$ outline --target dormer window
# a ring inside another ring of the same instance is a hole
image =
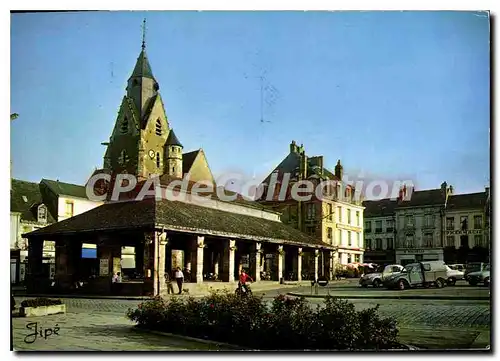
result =
[[[120,130],[121,134],[125,134],[128,133],[128,120],[125,116],[121,123],[120,128]]]
[[[47,210],[46,206],[42,204],[38,207],[38,211],[37,218],[39,223],[46,223],[47,221]]]
[[[156,135],[161,136],[162,134],[162,126],[161,121],[159,118],[156,122]]]

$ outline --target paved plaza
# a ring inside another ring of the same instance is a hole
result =
[[[225,349],[212,345],[175,338],[137,332],[131,328],[134,324],[125,318],[126,309],[136,307],[141,301],[136,300],[67,298],[62,300],[67,306],[67,313],[62,315],[52,315],[43,317],[21,318],[13,318],[14,340],[14,349],[19,350],[103,350],[116,351],[121,350],[134,351],[148,350],[155,351],[210,350]],[[380,304],[380,313],[384,316],[396,317],[406,343],[410,343],[413,334],[428,334],[433,337],[437,334],[453,334],[455,339],[460,342],[456,347],[465,347],[472,344],[476,338],[489,332],[490,326],[490,302],[486,300],[447,300],[411,299],[398,300],[392,299],[351,299],[358,310]],[[46,339],[39,337],[32,343],[26,343],[24,338],[33,332],[25,327],[29,322],[38,322],[37,327],[50,328],[59,327],[58,335],[51,335]],[[287,292],[307,292],[307,287],[291,288],[261,292],[269,302],[277,294]],[[358,289],[351,283],[332,287],[338,291],[366,293],[371,291]],[[461,287],[464,295],[482,292],[484,291],[476,287]],[[442,289],[442,294],[456,293],[457,289],[449,288]],[[307,298],[313,304],[321,303],[323,299]],[[15,298],[18,304],[24,298]],[[483,341],[483,346],[489,343],[487,339]],[[437,342],[432,340],[424,342]]]

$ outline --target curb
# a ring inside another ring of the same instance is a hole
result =
[[[61,294],[57,295],[41,294],[14,294],[14,297],[19,298],[31,298],[35,297],[52,298],[64,298],[87,299],[97,299],[120,300],[135,300],[139,301],[150,300],[154,297],[144,296],[115,296],[83,295],[69,295]]]
[[[432,300],[473,300],[477,301],[482,300],[490,300],[490,297],[474,296],[442,296],[412,295],[390,296],[375,295],[371,296],[349,295],[340,295],[330,294],[331,298],[332,297],[343,299],[364,299],[368,300],[373,299],[409,299]],[[286,295],[297,297],[314,298],[325,298],[329,295],[310,295],[290,292]]]
[[[240,351],[249,350],[249,349],[231,344],[210,340],[201,339],[188,336],[181,335],[164,332],[152,330],[140,327],[136,325],[132,327],[132,330],[139,332],[149,333],[176,338],[179,339],[190,341],[201,343],[228,348],[232,350],[236,350]],[[213,350],[216,351],[221,351],[219,350]]]
[[[164,336],[176,338],[184,340],[213,345],[216,346],[220,346],[236,351],[257,351],[257,350],[226,343],[210,340],[201,339],[192,337],[152,330],[140,327],[137,325],[132,327],[132,330],[138,332],[150,333],[159,335]],[[413,345],[405,344],[401,344],[407,349],[403,349],[387,350],[390,351],[403,351],[401,352],[419,350],[421,349]],[[219,352],[222,350],[214,350]],[[265,352],[270,350],[262,350]]]

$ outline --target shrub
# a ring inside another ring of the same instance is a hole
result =
[[[283,295],[278,296],[269,304],[260,297],[254,296],[240,297],[232,293],[219,291],[198,299],[192,298],[184,299],[175,297],[165,301],[158,297],[140,304],[136,310],[129,309],[126,316],[141,327],[172,333],[230,343],[255,349],[278,350],[330,349],[335,350],[388,349],[399,347],[396,323],[393,319],[381,318],[378,313],[378,307],[357,311],[352,303],[328,296],[324,302],[324,306],[311,307],[305,298],[290,298]]]
[[[63,302],[59,299],[39,298],[34,298],[36,299],[25,300],[21,302],[21,307],[25,308],[28,307],[37,307],[46,306],[59,305]]]

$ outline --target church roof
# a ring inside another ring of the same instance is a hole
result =
[[[86,212],[27,234],[29,236],[45,236],[89,232],[147,228],[164,228],[168,230],[242,239],[266,241],[273,243],[280,243],[331,248],[331,246],[296,229],[280,222],[248,215],[230,212],[178,201],[146,199],[141,201],[113,202],[92,209]]]
[[[170,129],[170,131],[165,144],[168,145],[182,146],[182,145],[175,134],[173,129]]]
[[[188,173],[192,166],[196,158],[200,151],[201,150],[196,150],[194,151],[188,152],[183,154],[182,158],[183,164],[183,173]]]
[[[150,78],[155,80],[146,53],[145,49],[143,49],[140,54],[139,56],[131,77],[143,77]]]

